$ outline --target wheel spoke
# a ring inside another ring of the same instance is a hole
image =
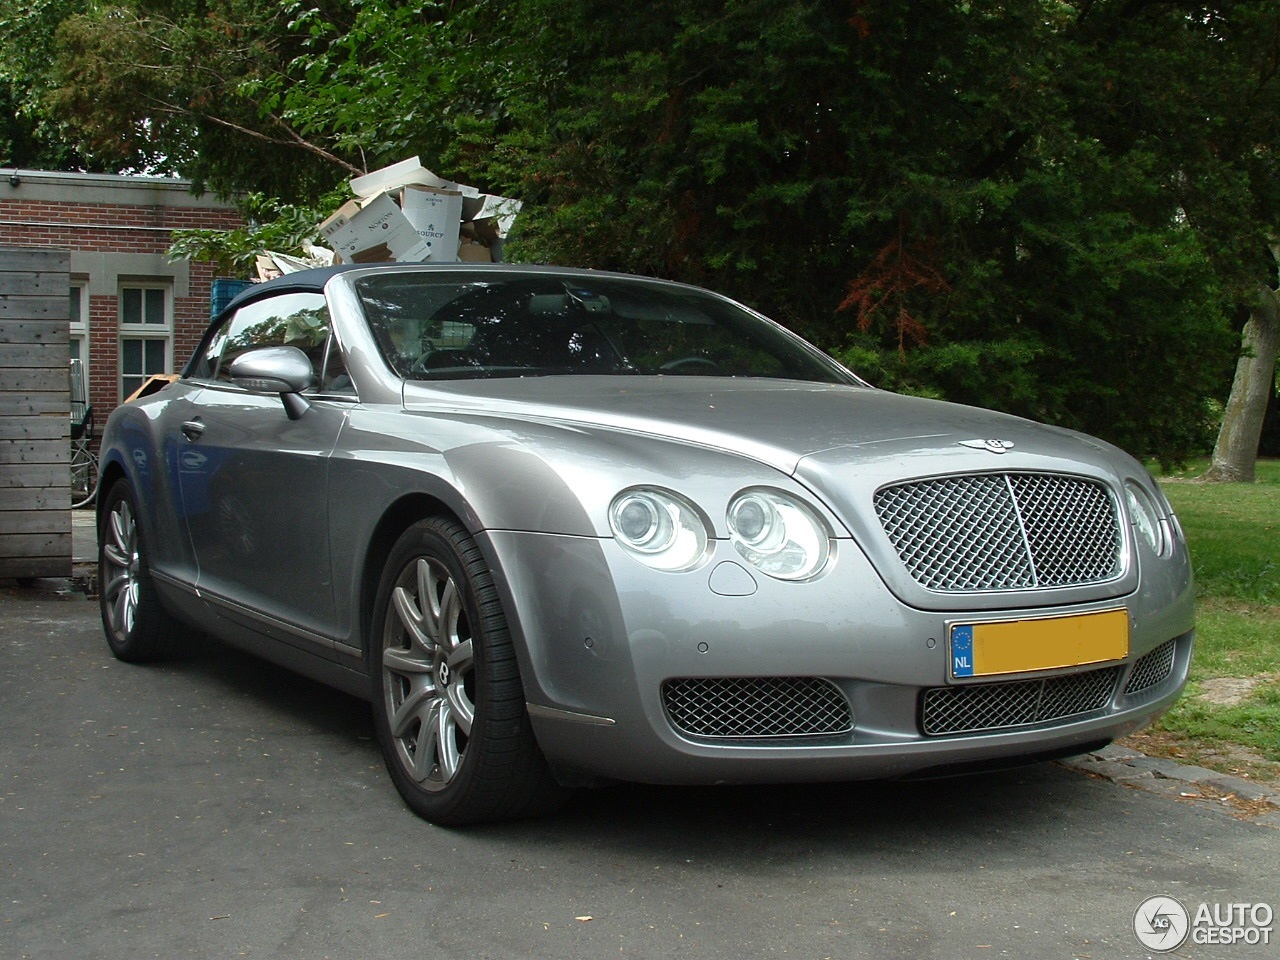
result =
[[[107,543],[103,545],[103,553],[104,557],[114,568],[122,570],[127,570],[129,566],[129,559],[127,555],[121,551],[119,547],[113,543]]]
[[[465,680],[473,671],[473,642],[469,639],[461,642],[450,651],[446,661],[453,679],[445,692],[459,730],[466,736],[470,737],[475,711],[474,705],[467,693]]]
[[[404,676],[411,679],[420,675],[430,673],[433,668],[432,662],[415,655],[412,649],[408,650],[393,648],[387,648],[383,653],[383,668],[395,674]]]
[[[430,682],[416,685],[394,711],[390,718],[391,733],[398,738],[404,738],[411,730],[415,720],[420,720],[424,731],[428,725],[428,716],[437,710],[440,699],[438,692]]]
[[[447,783],[452,780],[458,771],[461,759],[461,754],[457,746],[456,727],[454,712],[448,704],[442,703],[438,716],[438,725],[435,736],[437,756],[442,781]]]
[[[121,554],[127,557],[131,556],[133,552],[134,527],[132,515],[127,503],[121,501],[110,515],[111,539]]]
[[[450,650],[446,657],[451,673],[459,678],[469,673],[473,668],[473,642],[469,639],[459,643]]]
[[[133,622],[133,609],[134,605],[131,587],[126,586],[115,600],[113,607],[113,622],[120,633],[127,635],[132,630]]]
[[[127,589],[129,581],[127,571],[118,568],[112,571],[111,576],[105,585],[100,588],[103,596],[110,603],[116,603],[121,593]]]
[[[447,651],[454,649],[459,644],[458,627],[462,612],[462,603],[461,596],[452,578],[447,578],[440,599],[436,637],[439,644]]]
[[[439,636],[439,619],[435,585],[436,577],[430,561],[420,557],[416,562],[416,573],[418,602],[421,612],[423,628],[434,641]]]
[[[458,730],[469,738],[474,720],[474,706],[468,697],[461,682],[455,682],[448,687],[446,693],[448,709],[456,724]]]
[[[426,630],[424,615],[417,605],[422,602],[421,595],[416,603],[410,591],[398,586],[393,593],[393,601],[397,617],[409,636],[411,648],[415,647],[430,652],[434,645]]]
[[[420,783],[427,780],[436,766],[436,758],[439,747],[439,730],[441,702],[436,699],[429,709],[423,712],[414,755],[414,777]]]

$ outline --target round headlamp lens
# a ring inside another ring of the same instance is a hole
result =
[[[771,526],[775,520],[775,512],[770,504],[760,496],[748,495],[735,500],[728,520],[732,531],[746,543],[755,544],[766,538]]]
[[[747,562],[766,575],[782,580],[802,580],[816,575],[826,563],[830,552],[830,536],[813,509],[797,499],[780,491],[766,490],[747,490],[735,497],[727,510],[727,524],[734,547]]]
[[[623,492],[614,499],[609,511],[610,527],[618,542],[648,565],[658,570],[675,571],[691,568],[706,554],[708,541],[706,527],[699,514],[690,504],[674,494],[654,489],[637,489]]]
[[[632,496],[621,500],[615,509],[616,524],[619,535],[635,547],[640,548],[651,544],[660,537],[663,526],[663,516],[656,505],[651,499],[638,496]]]

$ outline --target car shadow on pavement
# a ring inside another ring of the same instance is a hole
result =
[[[705,842],[704,854],[731,861],[760,854],[761,844],[784,843],[789,849],[809,843],[901,850],[941,844],[961,850],[975,844],[984,851],[992,842],[1037,844],[1074,821],[1077,828],[1096,815],[1100,784],[1049,762],[1009,770],[924,781],[868,781],[837,783],[696,787],[619,784],[577,791],[561,811],[538,820],[467,828],[468,834],[554,845],[569,842],[634,844],[694,855]],[[381,765],[367,703],[218,643],[201,641],[187,658],[168,664],[165,669],[182,672],[221,699],[246,703],[265,716],[257,722],[336,739],[335,748],[350,749],[357,740],[371,767]],[[1124,802],[1125,790],[1111,790],[1113,801]],[[390,781],[385,780],[387,795],[395,794]]]
[[[190,678],[199,678],[201,687],[211,687],[222,696],[249,702],[287,720],[290,727],[304,727],[317,734],[331,734],[373,742],[374,731],[368,704],[359,699],[217,641],[195,634],[183,638],[184,648],[180,655],[157,666],[162,669],[185,674]]]

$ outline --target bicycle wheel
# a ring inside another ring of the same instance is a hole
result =
[[[73,509],[87,506],[93,502],[97,493],[98,479],[98,458],[89,450],[79,446],[73,452],[71,467],[71,505]]]

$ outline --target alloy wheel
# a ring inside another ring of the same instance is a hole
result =
[[[104,600],[103,609],[107,613],[109,629],[120,638],[128,637],[134,630],[138,607],[140,586],[139,575],[141,563],[136,522],[131,505],[127,499],[120,498],[112,507],[103,531],[105,538],[101,548],[102,565],[100,589]]]
[[[397,580],[385,622],[382,658],[384,705],[399,762],[418,785],[428,791],[442,790],[454,780],[460,769],[475,718],[475,669],[471,631],[459,586],[447,567],[437,559],[418,557],[404,568]]]

